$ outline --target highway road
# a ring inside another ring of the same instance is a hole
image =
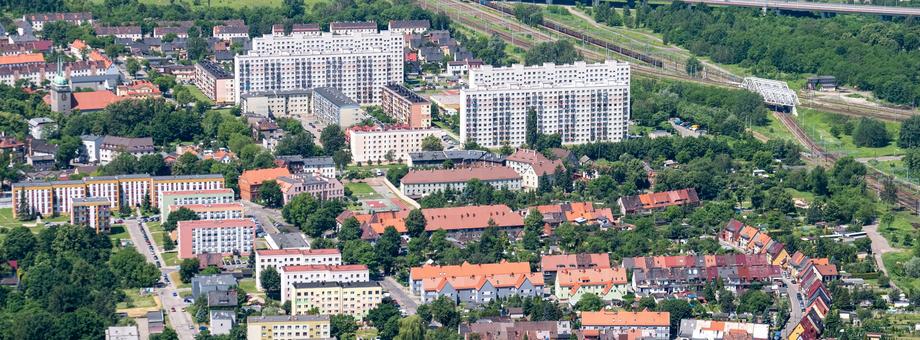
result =
[[[787,10],[794,11],[823,12],[872,14],[877,15],[902,16],[915,16],[920,15],[920,8],[866,5],[858,5],[827,3],[804,2],[796,1],[776,1],[770,0],[764,1],[742,0],[681,0],[687,3],[701,3],[709,5],[746,7]]]
[[[161,288],[156,289],[161,302],[162,308],[165,312],[171,326],[177,333],[182,340],[190,340],[194,339],[197,332],[190,315],[184,312],[185,305],[178,293],[179,291],[175,283],[170,280],[169,284]],[[162,260],[162,252],[152,240],[152,235],[147,228],[142,226],[137,219],[125,220],[125,225],[136,248],[140,253],[144,255],[148,262],[155,263],[165,264]],[[165,267],[160,267],[161,274],[167,276],[172,272],[177,271],[176,267]]]

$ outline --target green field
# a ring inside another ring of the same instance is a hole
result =
[[[912,255],[910,251],[905,251],[901,252],[884,254],[882,258],[886,268],[889,272],[891,276],[891,280],[903,291],[906,292],[915,291],[920,288],[920,279],[915,279],[903,276],[898,274],[903,272],[902,268],[903,264],[909,260]]]
[[[163,249],[163,235],[165,232],[161,226],[160,222],[147,222],[145,224],[151,235],[155,244],[160,248],[158,249]]]
[[[196,100],[202,102],[212,105],[214,104],[212,100],[205,95],[202,91],[195,86],[193,85],[185,85],[182,87],[184,87],[189,90],[189,91]]]
[[[156,302],[154,298],[155,294],[149,294],[142,297],[138,289],[124,289],[123,291],[126,296],[126,301],[118,303],[116,307],[120,309],[123,308],[141,308],[152,307],[156,306]]]
[[[345,185],[352,193],[354,197],[360,199],[364,199],[379,198],[379,196],[376,192],[371,186],[366,183],[362,182],[350,182]]]
[[[127,230],[125,226],[120,224],[112,225],[111,230],[109,236],[113,244],[116,248],[120,246],[120,240],[125,239],[130,240],[130,235]]]
[[[763,126],[752,126],[751,129],[752,131],[761,135],[771,140],[779,139],[788,140],[795,140],[789,130],[785,128],[779,120],[770,113],[768,116],[768,124]]]
[[[903,150],[897,147],[894,142],[898,139],[899,127],[899,123],[884,121],[892,142],[887,146],[879,148],[858,147],[853,144],[851,136],[842,134],[838,137],[834,137],[831,133],[832,122],[838,122],[845,117],[839,115],[808,109],[799,109],[797,119],[800,125],[813,140],[824,148],[825,151],[855,158],[889,156],[903,154]],[[853,124],[857,124],[857,120],[853,119]]]
[[[179,261],[177,257],[177,251],[172,251],[170,252],[166,252],[162,253],[162,258],[164,262],[164,266],[175,266],[179,265]]]
[[[910,248],[913,244],[904,244],[904,235],[915,235],[920,231],[913,227],[913,223],[920,223],[920,217],[914,215],[908,211],[901,211],[897,212],[894,212],[894,219],[889,226],[879,225],[879,231],[889,242],[892,247],[901,248]]]

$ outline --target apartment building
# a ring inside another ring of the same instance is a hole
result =
[[[260,279],[263,271],[269,267],[274,268],[280,272],[281,267],[286,266],[319,265],[338,265],[342,264],[342,257],[340,251],[337,249],[265,249],[261,250],[256,250],[255,272],[257,289],[262,290]]]
[[[328,125],[336,124],[342,128],[346,128],[358,124],[363,118],[363,114],[359,104],[334,87],[320,87],[313,90],[312,113],[318,120]]]
[[[259,191],[262,185],[266,181],[277,181],[278,178],[283,177],[290,177],[291,175],[287,168],[280,167],[278,168],[249,170],[244,171],[240,176],[238,180],[238,184],[240,189],[240,198],[252,202],[257,202],[259,199]]]
[[[586,294],[593,294],[599,297],[606,302],[616,301],[620,301],[630,292],[630,283],[627,277],[626,270],[622,267],[608,268],[572,269],[563,269],[558,271],[556,275],[554,293],[560,302],[567,302],[573,306]]]
[[[111,218],[110,203],[108,199],[100,197],[83,197],[73,199],[70,215],[70,224],[88,227],[94,229],[97,233],[104,232],[109,232],[111,229]]]
[[[394,32],[405,34],[420,34],[430,29],[430,24],[429,20],[426,19],[422,20],[392,20],[388,22],[388,30]]]
[[[104,136],[101,143],[98,146],[99,164],[106,165],[123,153],[128,153],[138,158],[144,155],[154,154],[155,150],[153,141],[151,137],[137,138],[110,136]]]
[[[197,204],[177,205],[173,205],[169,206],[170,212],[174,212],[182,208],[188,209],[196,213],[200,220],[240,219],[244,217],[244,207],[242,203],[236,202],[230,203]]]
[[[568,203],[535,206],[522,210],[522,213],[525,218],[532,210],[537,210],[543,217],[543,221],[547,224],[554,226],[561,224],[565,222],[581,225],[598,225],[605,227],[612,225],[615,221],[611,208],[603,208],[595,207],[592,202],[572,202]]]
[[[368,267],[364,265],[294,265],[281,267],[279,273],[281,277],[281,296],[282,302],[287,301],[293,297],[291,293],[295,284],[300,283],[325,282],[366,282],[370,280]]]
[[[272,26],[272,35],[276,36],[297,35],[312,35],[317,36],[322,34],[321,25],[313,23],[311,24],[293,24],[291,27],[290,32],[286,32],[285,25],[283,24],[276,24]]]
[[[0,67],[7,66],[17,66],[36,65],[45,63],[44,57],[42,53],[24,53],[26,54],[8,55],[0,56]]]
[[[687,319],[682,319],[680,323],[679,332],[677,335],[677,339],[698,340],[746,339],[757,340],[768,340],[770,337],[770,326],[766,324],[721,321],[709,320]]]
[[[225,189],[225,181],[223,175],[219,174],[205,174],[201,175],[162,176],[152,177],[151,205],[158,205],[162,197],[162,193],[169,192],[192,191],[198,191],[203,193],[218,190]]]
[[[310,157],[306,158],[299,155],[292,155],[288,156],[278,156],[276,159],[276,164],[280,166],[285,167],[293,174],[306,174],[313,173],[328,178],[336,178],[336,167],[332,157]]]
[[[508,67],[494,67],[487,65],[469,71],[469,88],[461,90],[460,129],[461,142],[473,141],[484,147],[497,148],[506,143],[515,147],[524,144],[528,112],[533,109],[536,113],[538,131],[545,134],[559,134],[566,145],[596,142],[617,142],[625,137],[630,114],[629,99],[630,67],[628,63],[608,60],[602,63],[589,64],[582,62],[566,65],[547,64],[532,66],[515,65]]]
[[[291,340],[314,339],[326,339],[331,338],[330,315],[280,315],[278,316],[251,316],[247,318],[247,339],[252,340]]]
[[[448,161],[456,167],[471,166],[503,166],[505,160],[503,156],[480,150],[448,150],[446,151],[427,151],[413,152],[409,154],[408,163],[409,167],[424,167],[428,168],[435,167],[443,167]]]
[[[766,255],[751,255],[733,254],[731,255],[708,255],[698,256],[686,255],[624,258],[622,262],[624,267],[632,272],[631,282],[632,288],[637,296],[658,295],[666,295],[691,291],[696,291],[705,284],[717,280],[721,280],[727,290],[736,293],[754,284],[767,284],[779,279],[784,275],[780,266],[772,265]]]
[[[195,64],[195,78],[194,83],[207,97],[216,103],[220,104],[225,103],[234,103],[237,93],[234,89],[234,75],[224,69],[218,64],[203,60]]]
[[[234,39],[244,38],[249,39],[249,27],[245,25],[217,25],[212,28],[212,36],[219,39],[226,41],[231,41]]]
[[[41,84],[46,80],[51,81],[57,73],[57,64],[53,63],[45,63],[41,64],[11,65],[0,66],[0,83],[12,86],[19,80],[23,79],[35,84]],[[87,76],[93,76],[109,74],[117,74],[118,70],[104,61],[79,61],[63,63],[63,74],[65,78],[70,79],[74,77]]]
[[[506,166],[511,168],[522,177],[522,187],[527,190],[538,190],[540,179],[546,177],[552,183],[559,170],[563,176],[565,168],[562,160],[551,160],[536,150],[518,149],[513,153],[506,157]]]
[[[173,210],[169,207],[176,206],[201,205],[226,204],[235,202],[234,193],[232,189],[214,189],[210,190],[180,191],[168,191],[160,194],[159,207],[161,221],[166,221],[169,215]]]
[[[29,23],[33,31],[41,31],[45,23],[60,21],[64,21],[74,25],[79,26],[85,23],[92,24],[94,23],[94,19],[92,13],[88,12],[64,12],[62,13],[39,13],[27,14],[22,17],[22,20]]]
[[[97,25],[94,29],[97,36],[112,36],[116,38],[123,39],[128,39],[136,41],[143,39],[143,35],[142,30],[140,26],[101,26]]]
[[[268,35],[252,39],[252,49],[245,55],[235,56],[235,83],[236,99],[247,93],[270,91],[304,90],[325,87],[337,88],[347,97],[362,105],[380,104],[380,88],[390,83],[403,81],[403,38],[401,34],[386,31],[377,33],[374,26],[373,32],[348,34],[315,34]],[[332,24],[333,32],[341,33],[351,29],[335,29],[338,25]]]
[[[556,273],[563,270],[580,269],[596,269],[611,268],[609,255],[605,253],[587,254],[589,253],[580,253],[578,254],[556,255],[545,255],[541,257],[541,269],[545,278],[549,281],[555,281]]]
[[[431,102],[402,85],[393,83],[387,85],[382,88],[381,99],[381,106],[384,113],[395,119],[397,123],[405,124],[412,128],[427,128],[431,126]]]
[[[439,191],[444,191],[448,189],[456,191],[463,191],[468,181],[475,179],[491,185],[496,189],[505,189],[516,192],[522,188],[521,176],[511,168],[502,166],[494,167],[480,167],[445,169],[412,169],[401,180],[401,191],[404,195],[415,198],[420,198]]]
[[[246,93],[241,95],[240,104],[242,112],[247,113],[251,113],[265,117],[279,118],[284,117],[298,119],[298,120],[305,119],[312,111],[311,101],[312,95],[312,90],[274,90],[270,91]]]
[[[665,340],[669,339],[670,333],[670,312],[655,312],[645,311],[641,312],[609,311],[600,311],[596,312],[584,311],[581,315],[582,330],[595,330],[604,332],[607,335],[624,335],[630,332],[639,332],[642,339],[654,339]]]
[[[359,320],[367,316],[368,312],[379,305],[383,298],[383,289],[377,281],[367,281],[365,282],[321,282],[299,283],[294,284],[292,290],[291,311],[292,315],[308,314],[314,308],[318,309],[320,314],[336,315],[340,314],[352,316]]]
[[[344,35],[353,34],[369,34],[378,33],[377,25],[376,22],[370,21],[365,21],[363,22],[331,22],[329,26],[332,33]]]
[[[436,128],[418,129],[412,129],[405,125],[397,126],[389,126],[359,127],[352,127],[348,132],[352,161],[357,163],[382,162],[388,163],[397,162],[404,162],[410,158],[409,153],[422,151],[421,145],[423,139],[429,136],[439,136],[442,132]]]
[[[422,295],[424,281],[438,278],[459,277],[479,274],[480,275],[502,275],[531,274],[529,262],[508,262],[503,260],[498,263],[474,264],[464,263],[460,265],[434,265],[428,264],[418,267],[410,268],[409,281],[410,292],[414,294]]]
[[[486,228],[494,227],[507,234],[509,238],[516,239],[521,233],[523,226],[523,218],[518,214],[505,205],[482,205],[478,206],[451,207],[447,208],[431,208],[421,209],[426,221],[426,231],[431,232],[444,229],[449,236],[459,242],[463,242],[477,239]],[[389,226],[401,233],[406,233],[405,219],[408,215],[409,210],[397,211],[373,212],[369,214],[356,215],[347,211],[337,217],[337,222],[341,223],[347,218],[353,215],[361,224],[363,240],[375,240],[381,236]]]
[[[544,279],[540,273],[518,274],[506,274],[486,275],[471,273],[467,276],[459,277],[443,277],[423,280],[422,287],[421,301],[424,303],[433,301],[443,296],[463,304],[474,305],[483,304],[498,299],[506,299],[512,296],[531,297],[544,297]]]
[[[279,177],[277,181],[281,189],[284,203],[285,205],[295,197],[302,194],[308,194],[319,200],[325,200],[340,199],[344,198],[344,186],[341,182],[334,178],[328,178],[315,174],[302,174],[296,175]]]
[[[633,214],[645,214],[664,209],[671,206],[694,205],[698,205],[700,201],[695,188],[682,189],[663,192],[658,192],[629,196],[623,196],[618,199],[618,204],[622,215]]]
[[[248,255],[253,249],[256,225],[251,219],[228,219],[224,220],[207,220],[179,221],[178,226],[178,257],[182,259],[195,257],[200,254],[216,253],[225,255],[237,253],[243,255]]]

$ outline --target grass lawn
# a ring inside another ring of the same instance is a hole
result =
[[[120,244],[120,240],[126,239],[130,241],[130,236],[124,225],[118,224],[114,224],[116,225],[112,225],[111,230],[109,236],[112,241],[114,246],[118,247]]]
[[[163,235],[165,232],[161,226],[160,222],[148,222],[144,224],[149,229],[151,236],[156,244],[159,248],[159,249],[163,249]]]
[[[212,105],[214,104],[212,100],[205,95],[202,91],[195,86],[193,85],[184,85],[185,88],[187,88],[196,100]]]
[[[915,223],[920,223],[920,217],[912,214],[908,211],[900,211],[898,212],[894,212],[894,221],[888,226],[880,226],[879,229],[880,233],[888,240],[891,246],[899,248],[909,248],[913,245],[904,245],[904,235],[916,235],[920,230],[915,229],[912,224]],[[920,242],[920,240],[916,240],[913,242]]]
[[[899,124],[894,122],[884,122],[892,141],[888,146],[878,148],[858,147],[854,145],[851,136],[841,134],[839,138],[831,135],[831,122],[839,122],[847,118],[839,115],[808,109],[799,109],[799,115],[797,118],[802,127],[819,145],[823,145],[826,151],[859,158],[864,157],[873,157],[897,155],[903,154],[903,150],[897,147],[894,142],[897,140],[899,131]],[[856,124],[857,120],[853,119],[851,123]]]
[[[242,8],[247,6],[250,7],[281,7],[283,3],[283,0],[260,0],[256,1],[250,0],[177,0],[176,3],[185,3],[196,9],[206,9],[210,3],[210,7],[219,7]],[[140,0],[140,3],[156,5],[168,5],[173,1],[167,0]],[[312,3],[321,2],[317,0],[306,0],[305,5],[310,6]],[[104,0],[91,0],[96,3],[102,3]]]
[[[914,279],[899,275],[897,273],[903,273],[903,263],[907,262],[912,257],[911,250],[901,252],[884,254],[883,259],[886,268],[891,275],[891,279],[903,292],[914,291],[920,288],[920,279]]]
[[[789,130],[785,128],[779,120],[771,114],[768,114],[768,124],[763,126],[752,126],[751,130],[771,140],[781,139],[784,140],[794,140],[794,138]]]
[[[156,306],[155,295],[152,293],[142,297],[138,289],[124,289],[123,291],[126,296],[126,301],[117,303],[117,308],[143,308],[152,307]]]
[[[798,190],[787,188],[786,190],[792,197],[792,198],[796,199],[796,198],[804,200],[810,203],[814,201],[815,197],[813,193],[809,192],[798,191]]]
[[[345,185],[352,192],[353,196],[359,199],[366,199],[380,197],[376,192],[371,186],[366,183],[360,182],[350,182]]]
[[[162,256],[164,263],[165,266],[175,266],[179,265],[179,261],[177,257],[177,252],[175,251],[171,251],[173,252],[166,252],[162,253]]]

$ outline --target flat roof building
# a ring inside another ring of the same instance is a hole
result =
[[[438,129],[433,128],[421,129],[412,129],[404,126],[396,126],[354,127],[348,130],[348,135],[352,157],[352,161],[365,164],[372,162],[384,163],[403,162],[409,159],[409,153],[422,151],[422,140],[429,136],[439,136],[442,132]]]
[[[293,285],[291,311],[292,315],[308,314],[314,308],[318,310],[320,314],[336,315],[340,314],[352,316],[359,320],[367,316],[368,312],[377,307],[383,300],[383,289],[377,281],[366,281],[364,282],[321,282],[297,283]]]
[[[226,255],[234,254],[247,255],[253,250],[256,225],[251,219],[229,219],[225,220],[206,220],[180,221],[177,228],[178,232],[178,257],[182,259],[196,257],[200,254],[215,253]]]
[[[234,75],[224,69],[218,64],[203,60],[195,64],[195,85],[210,99],[216,103],[232,103],[236,101],[236,92],[234,89]]]
[[[331,335],[330,315],[295,315],[291,316],[283,315],[277,316],[251,316],[247,318],[247,339],[252,340],[290,340],[313,339],[329,339]]]
[[[497,189],[505,189],[513,191],[521,190],[521,177],[514,169],[502,166],[495,167],[481,167],[425,170],[411,169],[401,180],[401,190],[404,195],[416,198],[425,196],[440,191],[453,190],[462,192],[469,181],[475,179],[491,185]]]
[[[312,112],[315,117],[327,125],[337,124],[344,129],[360,122],[364,118],[359,104],[334,87],[321,87],[313,89]]]
[[[395,119],[397,123],[405,124],[412,128],[427,128],[431,126],[431,103],[426,99],[400,84],[388,84],[382,88],[381,99],[381,106],[384,113]]]

